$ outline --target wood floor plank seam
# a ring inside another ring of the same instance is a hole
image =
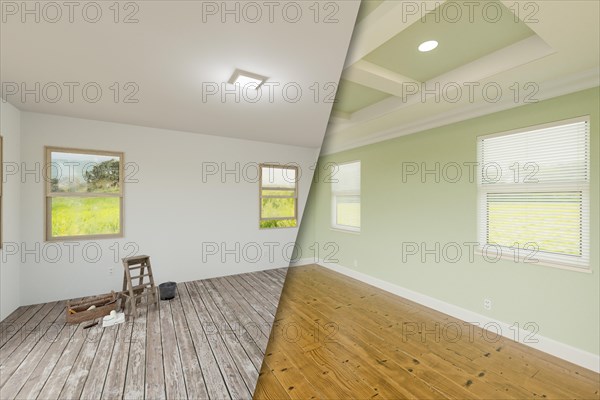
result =
[[[244,331],[252,341],[256,347],[260,348],[261,357],[264,357],[264,350],[266,347],[268,338],[264,334],[259,328],[258,325],[256,330],[252,329],[254,322],[241,303],[234,298],[230,290],[225,286],[219,284],[219,287],[223,289],[222,296],[225,302],[231,305],[235,313],[235,316]]]
[[[271,303],[263,293],[262,291],[257,291],[255,289],[253,294],[249,289],[249,285],[247,279],[243,279],[239,277],[234,277],[235,282],[247,292],[251,295],[265,307],[269,307],[268,308],[273,317],[276,313],[276,306]]]
[[[224,332],[226,340],[225,341],[226,347],[231,357],[237,361],[235,365],[245,383],[250,395],[254,392],[255,387],[258,376],[258,371],[252,362],[250,355],[242,344],[242,340],[238,335],[235,330],[226,319],[216,302],[216,287],[213,286],[212,292],[209,288],[212,284],[212,280],[208,280],[201,283],[205,288],[208,296],[212,302],[216,309],[211,314],[215,322],[215,318],[219,319],[225,330],[227,329],[224,325],[228,325],[230,333],[233,333],[234,340],[231,339],[231,334]],[[240,345],[238,349],[236,349],[236,345]],[[248,371],[248,366],[250,367],[250,371]],[[252,373],[256,371],[256,375]]]
[[[162,311],[159,303],[159,307],[154,314],[150,312],[147,320],[146,333],[147,338],[146,345],[146,353],[152,357],[146,357],[146,368],[145,391],[145,396],[159,400],[166,399],[165,376],[164,365],[165,361],[164,356],[164,350],[162,342],[162,328],[160,322],[160,314]],[[154,369],[159,369],[154,379],[148,377],[148,375],[153,375]],[[158,362],[151,362],[154,357],[159,358]],[[154,351],[153,345],[160,349]],[[159,382],[154,382],[155,379]]]
[[[129,354],[131,345],[133,330],[133,324],[129,321],[124,324],[118,325],[115,333],[116,337],[115,345],[113,349],[105,382],[101,395],[101,399],[117,399],[124,398],[125,384],[129,361]]]
[[[248,293],[254,297],[258,303],[262,305],[266,310],[268,310],[271,315],[271,320],[277,312],[277,306],[272,303],[267,297],[264,293],[252,289],[247,281],[243,279],[238,278],[236,281],[238,285],[244,289]]]
[[[137,314],[132,322],[132,340],[129,353],[127,371],[124,388],[124,399],[139,399],[144,397],[145,393],[145,383],[146,373],[145,369],[146,349],[146,337],[148,304],[137,305]]]
[[[65,323],[65,302],[56,302],[20,307],[0,323],[0,331],[2,335],[0,364],[7,373],[1,377],[0,393],[3,400],[8,398],[52,400],[61,398],[102,399],[182,399],[187,398],[226,399],[251,398],[263,366],[264,355],[273,324],[275,311],[283,284],[284,270],[267,272],[256,272],[235,276],[180,283],[177,297],[170,301],[160,301],[159,308],[142,304],[137,308],[139,315],[134,319],[128,317],[124,324],[105,328],[96,326],[86,330],[82,328],[90,322],[71,325]],[[250,324],[257,325],[253,332],[249,332]]]
[[[262,360],[263,354],[254,339],[246,329],[243,322],[240,319],[240,315],[234,311],[239,308],[240,305],[228,303],[226,299],[215,289],[211,294],[223,317],[228,324],[230,328],[236,335],[246,354],[254,366],[257,373],[258,374],[260,366],[257,367],[256,357]],[[254,387],[250,389],[253,391]],[[255,380],[253,387],[256,383]]]
[[[192,322],[197,322],[197,329],[192,332],[192,340],[199,354],[199,359],[201,359],[205,362],[200,366],[204,366],[203,372],[203,376],[208,377],[206,385],[209,397],[218,398],[225,398],[225,396],[232,397],[225,382],[225,378],[216,360],[212,347],[209,345],[205,330],[194,308],[191,299],[191,294],[186,284],[182,284],[182,292],[179,294],[190,300],[185,304],[182,298],[182,304],[184,309],[191,307],[193,308],[188,314],[186,311],[186,319],[189,325],[192,325]],[[208,353],[205,357],[200,358],[205,355],[201,352]],[[212,392],[215,396],[210,396]],[[193,339],[196,335],[196,340]]]
[[[235,278],[229,281],[229,287],[236,291],[240,293],[245,302],[251,305],[254,310],[258,312],[268,312],[268,320],[270,320],[274,317],[274,313],[266,309],[260,300],[258,295],[254,296],[246,291],[246,287],[243,283],[243,280],[239,281]],[[222,285],[225,285],[224,281]]]
[[[7,328],[11,327],[30,307],[31,306],[23,306],[19,307],[15,310],[8,316],[4,319],[5,320],[0,321],[0,337],[1,337],[5,336],[3,334]]]
[[[272,280],[268,271],[264,271],[264,274],[259,275],[251,272],[248,276],[260,285],[265,288],[266,292],[274,298],[278,297],[277,296],[277,291],[273,291],[273,286],[277,287],[278,283]]]
[[[328,348],[335,346],[335,342],[326,344],[321,344],[319,341],[319,347],[330,353],[331,357],[335,358],[334,354],[340,353],[333,350]],[[309,324],[312,322],[311,318],[301,310],[297,310],[295,316],[303,320]],[[402,394],[402,388],[396,388],[395,390],[400,392],[393,393],[396,396],[405,396],[406,393]],[[323,314],[322,314],[317,310],[315,310],[313,316],[320,316],[320,318],[328,318]],[[391,377],[384,374],[386,373],[382,373],[381,376],[391,380]],[[374,363],[375,368],[380,367],[380,363]],[[350,339],[356,340],[356,338],[349,336]],[[358,357],[357,353],[352,355],[355,357]],[[406,374],[410,375],[407,370]],[[384,398],[387,397],[383,393]],[[441,392],[440,395],[444,395]],[[426,383],[424,381],[424,386]]]
[[[33,374],[50,350],[51,344],[44,352],[41,356],[36,365],[31,367],[30,371],[26,379],[28,379]],[[12,397],[6,394],[6,387],[9,383],[11,379],[13,379],[14,375],[18,373],[18,369],[7,381],[5,385],[0,389],[1,397]],[[18,396],[19,393],[23,388],[25,384],[25,381],[21,381],[19,386],[18,386],[14,397]],[[65,328],[66,324],[63,324],[60,330],[57,335],[57,338]],[[19,366],[20,369],[23,364]],[[26,366],[25,369],[29,369]]]
[[[72,368],[66,380],[60,395],[59,398],[64,399],[80,398],[84,387],[89,375],[89,369],[93,360],[96,356],[97,350],[101,340],[104,335],[104,331],[101,331],[99,340],[93,340],[94,346],[89,345],[89,342],[85,343],[81,348],[80,352],[73,365],[75,367],[78,363],[84,362],[84,364],[79,368]],[[87,347],[91,347],[89,353],[93,353],[89,361],[89,368],[87,369],[80,368],[85,366],[85,359]],[[83,380],[79,378],[74,378],[75,382],[69,385],[69,382],[72,376],[79,375],[81,371],[85,373]],[[66,390],[68,395],[63,396],[62,393]],[[73,391],[73,386],[77,389],[72,393],[68,393]]]
[[[264,274],[264,276],[268,278],[271,283],[271,286],[268,286],[272,289],[275,288],[281,284],[282,282],[283,284],[283,279],[274,276],[272,271],[270,270],[266,270]],[[277,291],[272,291],[273,295],[277,296]]]
[[[0,337],[0,350],[2,350],[7,342],[15,335],[20,332],[21,328],[32,318],[36,315],[39,310],[45,305],[39,304],[37,305],[33,305],[29,307],[16,319],[12,322],[6,325]],[[12,330],[12,334],[6,331]]]
[[[530,392],[530,393],[523,395],[526,396],[531,396],[534,394]],[[385,322],[384,324],[381,324],[381,326],[386,326]],[[489,377],[489,374],[488,375]]]
[[[208,399],[208,390],[206,386],[206,380],[200,365],[195,361],[200,359],[191,336],[191,330],[188,324],[181,301],[181,297],[177,297],[171,301],[171,306],[177,308],[177,312],[173,314],[175,325],[179,327],[176,331],[179,351],[182,362],[182,370],[187,393],[189,398]],[[194,377],[195,374],[199,374],[199,377]],[[177,319],[174,315],[178,315]]]
[[[34,315],[23,325],[20,328],[10,339],[6,341],[0,350],[0,359],[3,360],[2,365],[4,365],[14,352],[24,342],[29,338],[36,333],[41,322],[49,315],[59,302],[53,302],[44,305],[39,312]]]
[[[261,295],[265,298],[276,308],[277,306],[276,302],[272,293],[271,294],[271,289],[268,288],[262,281],[257,279],[251,274],[247,274],[247,280],[252,282],[255,286],[257,286],[261,288]]]
[[[73,327],[68,325],[65,323],[60,333],[67,332],[68,336],[62,337],[57,346],[59,351],[55,352],[50,351],[56,344],[56,342],[52,344],[36,368],[32,373],[33,376],[41,365],[50,365],[50,369],[45,367],[41,371],[43,379],[32,380],[29,378],[24,384],[19,392],[18,392],[16,397],[20,399],[24,399],[37,398],[39,394],[52,374],[58,361],[62,355],[69,342],[72,338],[76,331]],[[46,358],[47,356],[51,357],[56,353],[56,359],[54,363],[50,362],[43,364],[42,363]],[[60,347],[63,339],[65,341],[64,346]]]
[[[320,297],[321,301],[322,300],[319,304],[325,307],[328,307],[329,312],[334,312],[333,305],[327,305],[327,297]],[[383,350],[377,347],[372,341],[369,341],[364,343],[377,351],[382,352]],[[376,336],[380,334],[379,333],[368,328],[365,328],[365,331],[369,332],[370,331],[372,335]],[[419,355],[407,353],[408,358],[414,360]],[[359,340],[355,335],[349,335],[354,341]],[[306,293],[308,287],[304,286],[305,291],[300,291],[299,294]],[[356,319],[364,316],[360,314],[358,315],[354,314],[354,316]],[[349,328],[358,333],[352,326]],[[384,326],[386,325],[376,324],[376,326]],[[413,371],[408,371],[409,367],[406,367],[407,372],[411,372]],[[361,326],[367,325],[364,322]],[[316,312],[320,313],[317,309]],[[326,313],[328,311],[322,311]],[[465,393],[462,394],[464,397]],[[311,307],[311,305],[308,306]]]
[[[201,318],[198,313],[198,309],[197,306],[194,310],[202,328],[204,332],[204,337],[206,338],[208,346],[215,361],[222,379],[223,379],[224,384],[230,398],[233,398],[230,388],[227,384],[227,378],[225,373],[222,369],[217,359],[216,355],[215,350],[211,344],[208,337],[210,333],[207,333],[204,325]],[[189,285],[193,285],[193,283],[187,283],[186,287],[191,299],[193,297],[192,292]],[[195,301],[200,301],[204,307],[204,304],[201,298]]]
[[[41,347],[43,349],[45,344],[44,340],[52,327],[61,319],[62,315],[61,313],[55,311],[48,314],[50,317],[49,323],[47,329],[39,332],[38,340],[31,344],[30,349],[27,354],[23,356],[18,365],[11,371],[6,371],[6,367],[2,369],[2,375],[1,379],[3,383],[0,392],[6,395],[7,387],[11,382],[11,380],[19,380],[14,376],[24,369],[27,379],[43,358],[51,345],[50,343],[40,356],[33,366],[31,366],[26,363],[31,362],[31,356],[33,352]],[[15,396],[21,390],[22,385],[12,391],[16,391]],[[64,324],[57,323],[61,326],[57,336],[58,336],[64,327]],[[57,303],[56,307],[60,307],[64,303]],[[13,353],[9,359],[15,357]],[[17,382],[14,386],[20,386]],[[29,374],[26,373],[29,369]],[[56,315],[53,317],[49,315]],[[7,377],[7,372],[9,376]]]
[[[229,286],[230,290],[233,290],[238,292],[243,300],[245,302],[261,316],[265,322],[272,321],[274,317],[274,313],[272,313],[260,304],[256,298],[247,293],[244,287],[240,285],[234,280],[222,281],[223,286]]]
[[[436,316],[437,315],[442,315],[442,314],[434,310],[423,308],[424,313],[428,315]],[[502,347],[503,346],[507,346],[514,342],[512,342],[508,339],[504,338],[500,338]],[[489,352],[494,352],[495,347],[499,347],[496,345],[497,346],[492,346],[488,344],[487,344]],[[554,392],[558,393],[562,392],[562,388],[555,387]],[[452,318],[450,317],[445,315],[443,316],[444,320],[449,320]],[[482,347],[481,355],[479,357],[481,360],[485,351]],[[324,285],[323,281],[318,283],[313,282],[317,285]],[[478,346],[478,342],[474,342],[471,346]],[[551,382],[547,385],[553,386],[553,382]],[[478,332],[481,333],[482,329],[478,328]],[[521,350],[525,351],[528,351],[527,347],[526,348]],[[567,364],[569,363],[563,362],[563,364]],[[344,277],[344,278],[349,279],[351,278]],[[495,369],[494,365],[492,368]],[[472,359],[469,361],[473,361]],[[519,345],[522,346],[523,348],[523,345]],[[354,284],[356,283],[355,281]],[[501,352],[500,355],[502,354]]]
[[[232,303],[235,303],[240,308],[241,312],[246,314],[251,320],[253,315],[258,315],[260,318],[260,320],[254,322],[263,326],[273,320],[274,316],[272,315],[267,316],[262,313],[258,313],[255,307],[252,306],[244,297],[241,292],[236,289],[230,282],[226,281],[218,281],[220,286],[224,289],[224,293],[228,293]],[[265,337],[269,338],[268,337],[265,333]],[[264,328],[262,331],[264,332]]]
[[[232,285],[228,285],[223,287],[223,293],[227,294],[228,297],[232,303],[236,303],[241,309],[241,313],[247,317],[249,321],[252,321],[259,329],[262,335],[263,336],[258,336],[262,339],[260,345],[266,346],[268,338],[268,332],[266,334],[265,319],[253,311],[252,307],[244,300],[240,293],[235,290],[232,290]]]
[[[232,398],[246,398],[247,388],[246,382],[243,377],[238,365],[234,363],[229,348],[227,341],[222,335],[212,334],[209,341],[213,347],[219,366],[222,370]],[[204,305],[204,309],[208,310],[210,306],[206,303],[210,300],[207,296],[211,296],[205,290],[202,282],[196,281],[192,283],[200,300],[201,298]],[[203,317],[204,321],[218,330],[218,324],[214,321],[215,316],[207,312]],[[201,310],[196,311],[201,312]]]
[[[270,339],[254,400],[297,398],[292,381],[302,382],[306,373],[310,382],[324,398],[347,398],[368,397],[368,387],[378,387],[377,398],[483,398],[487,399],[524,398],[564,399],[569,398],[599,399],[600,375],[502,337],[496,342],[486,342],[481,328],[471,337],[465,336],[456,342],[429,337],[425,342],[419,335],[403,341],[403,324],[411,322],[441,324],[458,323],[462,321],[313,264],[313,266],[289,268],[273,329],[279,331]],[[315,322],[335,321],[346,326],[340,329],[334,343],[285,340],[279,332],[286,324],[295,323],[309,332]],[[355,387],[348,386],[353,375],[359,377],[361,384]],[[329,372],[330,380],[320,379],[319,374]],[[311,396],[309,386],[303,386],[305,397]],[[404,373],[404,381],[396,378]]]
[[[79,355],[84,343],[82,338],[79,342],[76,337],[76,342],[81,343],[77,345],[77,351],[71,362],[63,361],[68,365],[62,370],[66,370],[66,375],[63,380],[61,376],[62,371],[58,371],[55,369],[46,382],[40,393],[38,397],[52,399],[54,398],[59,399],[60,394],[63,390],[71,370],[73,364]],[[74,335],[77,336],[77,332],[82,335],[83,333],[83,324],[79,324],[77,330]],[[63,358],[68,347],[68,345],[64,350],[61,356],[57,361],[57,367],[63,360]],[[55,396],[51,396],[47,394],[43,395],[44,391],[56,394]],[[55,385],[50,385],[53,384],[52,378],[53,377],[59,382]],[[58,378],[53,374],[57,371]],[[72,353],[68,353],[69,355]]]
[[[107,361],[107,372],[103,377],[102,382],[102,386],[100,389],[100,398],[102,393],[104,393],[104,392],[108,378],[108,371],[113,360],[113,356],[114,348],[118,339],[118,330],[114,332],[114,342],[110,352],[110,355]]]
[[[592,371],[587,370],[548,354],[513,341],[509,339],[500,338],[504,340],[503,344],[508,347],[513,347],[517,346],[522,353],[529,355],[551,367],[559,369],[563,373],[580,376],[585,379],[595,382],[597,381],[597,374]],[[350,285],[364,285],[363,283],[352,278],[342,275],[330,270],[324,269],[323,274],[331,279],[342,280]],[[444,315],[446,319],[453,320],[453,318],[438,311],[412,303],[414,305],[418,306],[421,314],[423,313],[436,318],[440,315]],[[379,290],[379,295],[395,301],[401,300],[403,303],[410,306],[410,301],[399,297],[393,294]],[[569,364],[572,368],[564,367]],[[576,372],[572,371],[574,367]]]
[[[348,337],[352,339],[355,344],[361,343],[363,347],[370,348],[375,351],[379,354],[384,354],[385,350],[379,348],[371,341],[362,341],[359,337],[354,334],[348,334]],[[397,364],[399,370],[404,370],[406,374],[412,374],[413,370],[409,367],[404,367],[400,364]],[[455,397],[458,395],[462,396],[458,398],[468,398],[468,393],[463,392],[459,394],[455,393]],[[445,393],[445,391],[438,388],[433,387],[434,390],[440,391],[440,393],[446,396],[450,395],[449,393]],[[415,360],[415,357],[420,357],[413,354],[408,354],[409,359]],[[321,312],[317,309],[314,311],[319,315],[321,315],[326,318],[325,314],[321,314]],[[417,376],[424,384],[428,384],[427,380],[421,378]],[[371,333],[375,338],[379,333],[371,331]],[[462,387],[456,383],[457,389]],[[350,327],[353,331],[357,333],[352,326]],[[392,359],[391,362],[396,363],[394,359]],[[329,308],[329,311],[333,311],[333,309]],[[386,358],[385,356],[381,358],[382,360]],[[366,329],[368,332],[369,330],[367,327]]]
[[[108,342],[108,346],[110,347],[110,355],[105,361],[103,356],[95,357],[90,367],[89,374],[83,386],[81,394],[81,399],[92,399],[94,394],[98,392],[101,394],[103,391],[107,375],[107,371],[110,365],[112,358],[112,351],[114,348],[117,337],[115,329],[108,331],[104,331],[101,339],[98,345],[96,352],[97,355],[100,350],[104,342]],[[103,368],[103,361],[105,365],[104,372],[99,374],[102,370],[96,372],[95,369]],[[98,390],[94,390],[98,384],[100,386]],[[91,375],[92,380],[89,379]],[[88,392],[92,392],[89,395]]]
[[[166,353],[168,357],[165,361],[164,365],[165,369],[165,385],[167,398],[188,398],[188,393],[183,371],[183,367],[182,362],[172,309],[170,301],[161,305],[161,329],[171,335],[162,337],[163,349],[168,345]],[[164,339],[172,336],[173,340],[166,340]],[[163,318],[166,325],[163,325]]]

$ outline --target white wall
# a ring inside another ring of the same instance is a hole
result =
[[[285,244],[295,242],[297,228],[258,230],[258,183],[231,175],[222,183],[220,175],[209,176],[203,184],[203,162],[225,163],[232,170],[238,162],[241,169],[251,162],[247,175],[253,179],[256,171],[253,163],[268,162],[299,163],[303,173],[299,187],[301,212],[304,207],[312,177],[311,165],[315,164],[318,153],[317,149],[302,148],[87,120],[31,113],[22,113],[22,160],[30,168],[44,161],[45,145],[90,149],[124,151],[126,163],[135,163],[140,168],[133,178],[140,182],[125,184],[125,238],[72,243],[44,243],[44,180],[29,176],[22,188],[21,237],[26,245],[19,256],[24,256],[21,278],[22,305],[101,293],[121,289],[122,279],[121,257],[128,255],[127,243],[133,243],[139,254],[151,255],[157,281],[186,281],[286,266],[288,262],[282,249]],[[225,244],[227,249],[246,249],[236,261],[236,254],[207,255],[203,263],[203,243]],[[264,253],[254,262],[256,248]],[[273,259],[269,257],[269,248],[275,248]],[[97,249],[102,252],[98,261]]]
[[[0,321],[7,316],[20,305],[19,278],[20,263],[19,259],[6,257],[4,250],[0,250]],[[18,243],[20,235],[20,182],[17,176],[6,175],[4,179],[3,192],[3,213],[2,217],[3,231],[3,242],[8,243]],[[0,133],[3,137],[3,158],[4,166],[19,164],[20,160],[20,140],[21,130],[20,123],[21,114],[16,108],[0,99]]]

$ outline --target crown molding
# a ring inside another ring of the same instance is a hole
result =
[[[325,143],[320,155],[328,155],[392,139],[398,137],[416,133],[435,128],[506,110],[519,107],[524,105],[516,103],[509,98],[505,98],[497,103],[470,103],[451,111],[413,122],[401,125],[390,129],[372,133],[364,137],[346,142],[329,146]],[[539,87],[539,91],[536,96],[541,101],[600,86],[600,72],[596,67],[566,77],[541,83]],[[336,133],[334,137],[342,137],[344,133]]]

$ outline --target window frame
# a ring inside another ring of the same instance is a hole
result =
[[[362,226],[362,160],[354,160],[335,164],[339,167],[345,165],[359,163],[359,181],[361,186],[357,192],[349,192],[341,194],[334,191],[333,181],[331,184],[331,229],[358,234],[361,232]],[[354,197],[358,196],[360,201],[360,209],[359,214],[361,223],[359,227],[337,224],[337,197]],[[331,179],[335,179],[333,175]]]
[[[502,132],[477,136],[477,230],[478,244],[476,248],[477,253],[481,255],[487,255],[486,246],[499,247],[502,251],[498,258],[533,265],[539,265],[580,272],[591,273],[590,245],[591,203],[590,195],[591,189],[591,149],[590,145],[591,137],[591,123],[589,115],[555,121]],[[519,253],[515,254],[514,248],[487,243],[488,220],[487,215],[487,195],[497,193],[508,193],[516,191],[524,193],[528,192],[533,193],[581,192],[582,223],[581,228],[581,242],[582,254],[580,258],[586,261],[586,265],[579,262],[569,262],[569,255],[560,253],[554,253],[537,250],[528,263],[529,250],[519,248]],[[487,186],[482,183],[482,165],[481,142],[487,139],[529,132],[572,124],[581,122],[588,123],[587,138],[588,147],[587,160],[587,182],[572,182],[501,184]],[[497,253],[492,251],[491,258],[497,257]]]
[[[45,146],[44,150],[45,156],[45,166],[47,174],[51,169],[52,161],[51,154],[54,152],[76,154],[106,156],[119,157],[120,162],[119,167],[119,193],[100,193],[52,192],[51,187],[51,180],[50,176],[45,176],[45,194],[44,198],[45,204],[45,241],[49,242],[94,240],[120,238],[124,238],[124,184],[125,161],[124,152],[60,147],[49,146]],[[101,234],[68,236],[62,236],[56,237],[52,235],[52,197],[96,198],[119,198],[119,232],[115,234]]]
[[[258,204],[259,210],[259,229],[273,229],[296,228],[298,227],[298,205],[299,183],[299,168],[297,165],[270,163],[260,163],[259,168],[258,180],[259,186],[259,200]],[[272,168],[294,170],[295,172],[296,180],[295,178],[294,196],[263,196],[263,168]],[[294,218],[285,217],[263,218],[262,213],[262,200],[265,198],[294,198]],[[293,226],[263,227],[260,224],[264,221],[285,221],[288,220],[295,220],[296,224]]]

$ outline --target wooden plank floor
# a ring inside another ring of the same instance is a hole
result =
[[[21,307],[0,323],[0,399],[7,399],[179,399],[250,399],[255,389],[287,269],[280,269],[178,284],[178,296],[170,301],[161,301],[159,310],[154,306],[142,307],[138,317],[123,324],[105,329],[98,327],[82,330],[89,322],[76,325],[65,325],[65,301]]]
[[[482,330],[446,315],[318,266],[295,267],[289,270],[275,321],[272,338],[268,345],[254,399],[366,399],[370,398],[393,399],[535,399],[599,399],[600,376],[593,372],[504,338],[491,335],[486,339]],[[458,327],[462,328],[462,336],[457,338]]]

